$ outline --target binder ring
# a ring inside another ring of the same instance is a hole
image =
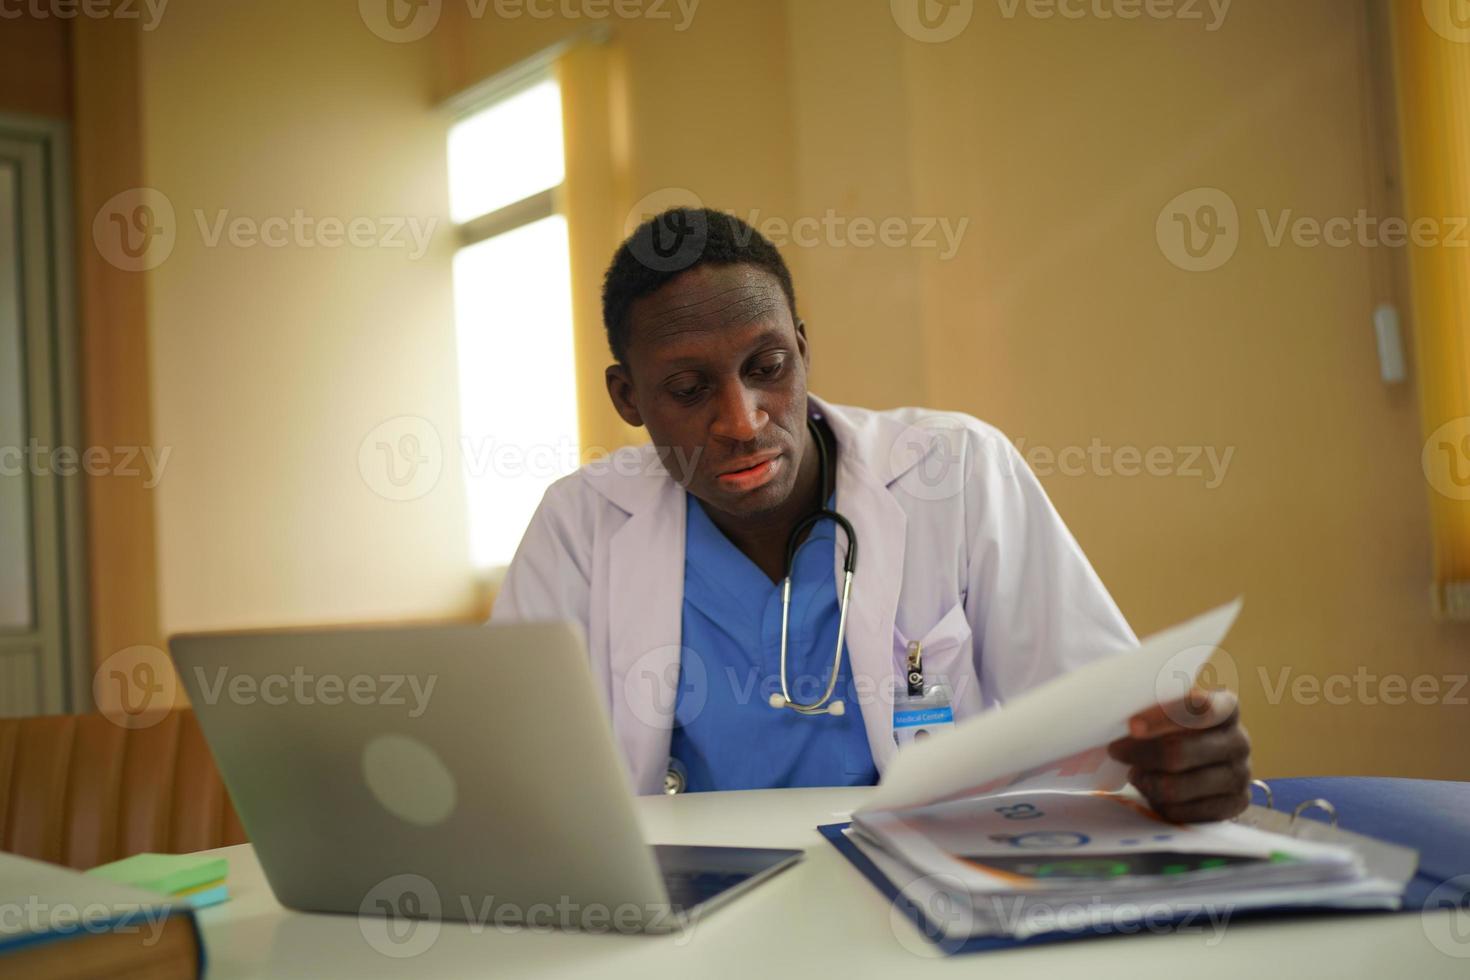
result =
[[[1335,807],[1326,799],[1318,798],[1304,801],[1293,809],[1291,821],[1293,825],[1302,814],[1312,809],[1319,809],[1328,815],[1330,827],[1337,828],[1338,818]]]
[[[1274,809],[1274,797],[1271,788],[1265,781],[1258,779],[1252,779],[1249,785],[1262,791],[1265,796],[1266,801],[1265,805],[1267,809]]]

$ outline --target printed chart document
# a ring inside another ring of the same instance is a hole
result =
[[[1005,705],[903,749],[890,765],[869,805],[854,813],[847,838],[920,908],[944,913],[927,917],[947,939],[999,935],[1023,938],[1063,928],[1120,928],[1143,921],[1279,907],[1396,908],[1416,864],[1412,850],[1375,845],[1372,862],[1348,837],[1310,840],[1232,821],[1189,825],[1170,824],[1154,813],[1126,783],[1126,768],[1106,755],[1107,743],[1126,735],[1127,718],[1155,704],[1181,701],[1234,622],[1242,603],[1238,600],[1146,639],[1137,650],[1105,658],[1044,685]]]

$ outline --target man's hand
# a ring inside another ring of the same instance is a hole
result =
[[[1129,779],[1161,817],[1176,823],[1226,820],[1242,812],[1250,802],[1250,745],[1247,733],[1239,723],[1238,698],[1229,690],[1207,691],[1196,689],[1180,702],[1152,707],[1129,720],[1129,736],[1109,744],[1109,755],[1131,766]]]

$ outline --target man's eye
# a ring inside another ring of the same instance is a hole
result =
[[[752,370],[752,374],[758,378],[763,379],[770,379],[776,377],[784,367],[785,363],[784,358],[758,365]]]
[[[702,389],[698,386],[685,387],[669,389],[672,396],[681,401],[691,401],[699,396]]]

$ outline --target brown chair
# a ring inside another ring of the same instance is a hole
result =
[[[244,842],[246,837],[191,709],[172,711],[151,727],[126,729],[101,714],[48,716],[0,720],[0,850],[81,869],[85,869],[142,852],[182,853]]]

